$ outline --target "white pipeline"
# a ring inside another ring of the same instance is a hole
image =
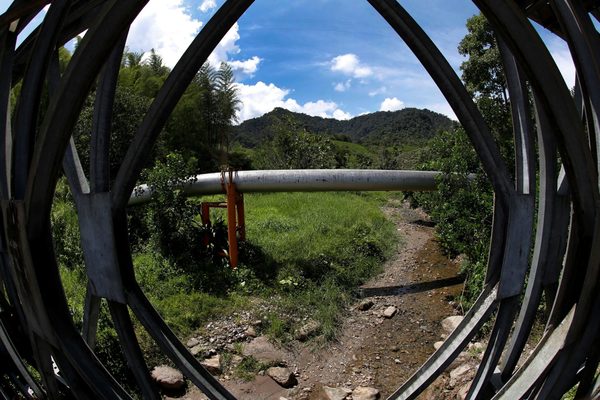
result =
[[[238,192],[246,193],[255,192],[304,192],[327,191],[431,191],[436,190],[436,177],[442,173],[435,171],[377,170],[321,169],[312,170],[270,170],[236,171],[231,174],[231,178]],[[193,196],[225,193],[225,185],[229,180],[230,173],[210,173],[195,176],[187,183],[180,187],[186,195]],[[135,205],[148,202],[152,195],[150,188],[144,184],[135,188],[129,201],[129,205]]]

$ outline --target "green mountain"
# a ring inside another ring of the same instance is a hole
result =
[[[260,117],[248,120],[233,128],[232,139],[247,147],[255,147],[272,136],[277,129],[288,128],[300,128],[314,134],[331,136],[338,139],[369,145],[381,145],[385,146],[400,145],[417,145],[427,140],[440,130],[452,128],[456,123],[443,115],[426,109],[406,108],[398,111],[388,112],[377,112],[363,115],[344,121],[328,118],[316,117],[279,108],[274,110]]]

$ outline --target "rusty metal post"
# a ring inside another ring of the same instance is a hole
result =
[[[237,212],[237,230],[239,234],[239,241],[246,241],[245,221],[245,217],[244,198],[243,193],[238,193],[237,198],[236,204]]]
[[[204,201],[201,205],[201,220],[202,224],[206,226],[210,226],[211,225],[210,216],[210,204],[205,202]]]
[[[233,269],[237,268],[238,262],[238,247],[236,231],[236,204],[237,192],[235,186],[232,180],[232,173],[230,172],[226,183],[227,195],[227,214],[228,234],[229,254],[230,264]]]
[[[204,226],[204,227],[208,228],[211,226],[210,215],[210,206],[208,203],[204,202],[201,205],[201,221]],[[203,246],[207,247],[208,246],[210,242],[210,238],[209,231],[204,231],[203,235],[202,236],[202,242]]]

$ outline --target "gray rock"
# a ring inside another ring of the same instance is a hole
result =
[[[263,363],[281,363],[286,357],[286,352],[276,347],[264,336],[260,336],[247,343],[243,344],[242,349],[242,355],[247,356],[251,356]]]
[[[323,391],[325,394],[327,400],[343,400],[347,398],[347,396],[351,394],[352,392],[350,389],[344,388],[333,387],[323,386]]]
[[[270,377],[281,386],[285,388],[290,388],[297,384],[297,381],[294,375],[289,369],[282,367],[272,367],[267,369],[266,374]]]
[[[257,335],[256,331],[253,327],[249,327],[249,328],[245,330],[244,335],[247,337],[251,338],[255,338]]]
[[[438,341],[433,344],[434,349],[437,350],[442,346],[444,342],[442,341]]]
[[[365,299],[358,304],[356,308],[361,311],[366,311],[370,309],[374,304],[373,300]]]
[[[300,341],[305,341],[311,337],[317,335],[321,328],[321,325],[318,321],[310,320],[300,328],[296,333],[295,338]]]
[[[203,345],[202,344],[198,344],[196,345],[190,349],[190,353],[194,356],[196,356],[201,353],[204,352],[205,349]]]
[[[358,386],[360,387],[355,388],[353,392],[352,393],[352,399],[355,400],[375,400],[379,399],[379,390],[376,389],[371,387],[364,387]]]
[[[213,356],[213,357],[206,359],[200,363],[206,369],[213,375],[218,375],[222,373],[222,369],[220,356],[218,355]]]
[[[485,346],[480,342],[474,342],[470,348],[475,352],[482,352],[485,350]]]
[[[443,330],[447,334],[449,334],[455,330],[458,325],[462,322],[463,318],[462,316],[451,316],[446,318],[441,322]]]
[[[200,344],[200,342],[197,338],[193,337],[194,338],[190,338],[187,342],[186,345],[188,348],[192,348]]]
[[[162,365],[154,368],[151,373],[151,377],[156,381],[159,386],[165,389],[172,390],[177,390],[183,388],[185,385],[185,381],[182,373],[178,370],[166,365]]]
[[[383,315],[386,318],[392,318],[397,312],[397,308],[393,306],[389,306],[384,310]]]
[[[449,375],[450,376],[449,385],[453,387],[462,381],[465,380],[469,371],[474,371],[474,367],[468,364],[464,364],[452,369]]]

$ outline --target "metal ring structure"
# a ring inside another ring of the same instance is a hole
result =
[[[128,29],[148,0],[15,0],[0,18],[0,125],[5,127],[0,142],[0,197],[2,228],[0,235],[0,349],[3,355],[0,397],[8,399],[17,393],[26,398],[57,398],[130,399],[132,394],[124,390],[95,355],[93,348],[99,301],[105,298],[125,356],[144,399],[159,399],[132,326],[131,312],[174,364],[211,399],[235,399],[230,393],[198,363],[167,326],[137,285],[127,235],[127,203],[153,144],[188,84],[224,35],[254,1],[250,0],[226,0],[189,46],[164,83],[135,134],[112,187],[108,183],[108,144],[117,76]],[[600,150],[600,50],[598,33],[592,19],[598,19],[598,2],[580,0],[473,0],[494,27],[500,47],[511,101],[516,155],[516,175],[513,179],[482,116],[453,69],[424,31],[396,0],[367,0],[419,59],[446,98],[473,143],[495,193],[494,217],[486,280],[479,299],[438,351],[389,398],[414,399],[449,365],[486,323],[493,325],[487,347],[467,399],[557,399],[577,384],[577,398],[600,399],[600,236],[599,154]],[[76,330],[65,297],[54,252],[50,226],[50,214],[56,183],[62,169],[67,177],[77,206],[88,282],[83,332]],[[70,135],[91,85],[97,84],[89,178],[84,173]],[[571,94],[550,54],[532,25],[532,19],[552,30],[568,44],[577,72],[575,94]],[[543,335],[530,355],[522,355],[542,298],[552,306]],[[58,71],[58,47],[88,29],[63,74]],[[47,4],[44,21],[17,46],[17,36]],[[11,89],[19,82],[23,85],[11,115]]]

